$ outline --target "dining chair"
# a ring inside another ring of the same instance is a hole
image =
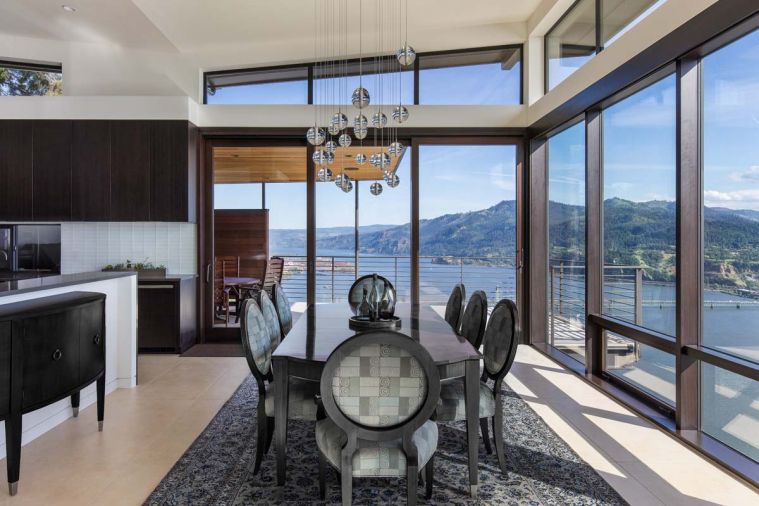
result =
[[[483,338],[483,348],[484,368],[479,385],[480,398],[479,407],[480,427],[487,452],[492,453],[487,421],[492,418],[492,427],[497,456],[501,470],[506,475],[506,464],[503,443],[503,401],[501,391],[503,381],[513,363],[521,333],[519,317],[515,303],[507,298],[497,303],[488,321]],[[463,378],[442,383],[439,402],[434,415],[435,420],[443,422],[466,420],[465,399],[465,387]],[[487,380],[494,380],[493,390],[488,385]]]
[[[458,334],[460,331],[461,318],[464,309],[464,305],[466,298],[466,291],[463,282],[455,285],[450,295],[446,306],[444,318]]]
[[[282,287],[279,283],[274,283],[272,290],[272,300],[276,309],[277,314],[281,330],[281,337],[284,338],[289,332],[292,329],[293,321],[290,303]]]
[[[232,293],[231,288],[224,283],[227,276],[239,276],[239,257],[231,256],[216,256],[214,259],[214,298],[217,318],[220,312],[224,315],[225,325],[229,325],[230,311],[230,306],[237,303],[236,294]],[[235,312],[239,315],[239,307],[235,306]]]
[[[379,299],[381,303],[381,312],[392,315],[395,309],[395,304],[397,299],[395,289],[391,282],[386,278],[377,274],[377,279],[379,286]],[[362,302],[364,289],[371,291],[375,274],[360,276],[352,285],[349,290],[348,299],[349,303],[354,311],[355,311]]]
[[[281,284],[283,275],[284,265],[284,258],[277,256],[273,256],[268,260],[263,285],[263,289],[271,295],[274,284]]]
[[[481,345],[486,326],[488,305],[487,304],[487,296],[484,291],[478,290],[473,293],[467,304],[462,317],[460,334],[465,337],[473,345],[475,349],[479,349]]]
[[[247,299],[242,303],[241,339],[247,362],[256,382],[258,389],[257,422],[256,426],[257,434],[256,451],[253,474],[258,474],[263,458],[269,450],[274,431],[274,386],[271,365],[271,355],[279,339],[279,330],[273,331],[271,325],[272,318],[271,311],[267,310],[268,318],[254,299]],[[291,378],[289,385],[288,408],[288,419],[295,419],[315,421],[317,408],[314,398],[319,392],[319,383]],[[265,307],[267,298],[262,297]]]
[[[419,470],[424,469],[427,498],[431,497],[433,478],[433,456],[437,448],[438,427],[430,418],[438,402],[440,387],[439,373],[430,355],[418,342],[403,334],[386,330],[360,333],[348,339],[338,346],[327,360],[321,377],[322,405],[326,417],[316,423],[316,440],[319,451],[319,473],[320,493],[323,501],[326,493],[325,472],[327,462],[340,473],[343,506],[352,503],[352,482],[354,477],[407,477],[407,504],[416,505]]]

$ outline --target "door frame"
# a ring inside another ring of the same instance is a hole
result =
[[[199,276],[197,306],[199,336],[198,343],[230,342],[239,340],[239,329],[213,327],[213,284],[207,275],[209,264],[213,270],[213,148],[224,146],[306,146],[307,167],[315,148],[305,141],[304,128],[220,127],[199,128],[198,157],[198,221],[197,228],[198,270]],[[467,128],[413,127],[399,129],[398,138],[406,141],[411,155],[411,225],[412,241],[411,264],[411,301],[418,302],[419,288],[418,254],[419,180],[418,147],[423,144],[452,145],[514,145],[516,149],[516,197],[517,201],[516,274],[517,303],[519,311],[523,311],[525,286],[523,279],[527,264],[528,252],[525,247],[526,222],[524,185],[526,180],[525,148],[526,128]],[[316,170],[307,170],[307,304],[315,303],[316,275],[315,266],[316,258]],[[368,138],[372,136],[371,128]]]

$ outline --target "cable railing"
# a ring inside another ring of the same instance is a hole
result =
[[[477,289],[485,291],[491,306],[504,297],[515,299],[516,295],[515,257],[419,256],[420,302],[445,304],[455,283],[464,283],[470,293]],[[315,302],[334,302],[347,300],[348,291],[357,277],[377,273],[389,279],[395,287],[399,301],[409,301],[411,293],[411,256],[378,256],[360,255],[357,264],[355,256],[317,256],[315,260]],[[307,256],[285,256],[282,284],[290,299],[294,301],[305,301],[307,297]]]

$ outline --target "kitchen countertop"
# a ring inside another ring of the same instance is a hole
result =
[[[136,276],[136,272],[91,272],[72,274],[46,275],[41,277],[0,282],[0,297],[13,295],[62,287],[125,277],[132,276]]]

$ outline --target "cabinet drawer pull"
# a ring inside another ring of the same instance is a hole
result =
[[[101,344],[101,337],[100,333],[96,333],[94,337],[93,338],[93,343],[98,346]]]
[[[52,357],[52,359],[55,361],[59,361],[62,357],[63,355],[62,350],[58,349],[57,349],[53,352]]]

